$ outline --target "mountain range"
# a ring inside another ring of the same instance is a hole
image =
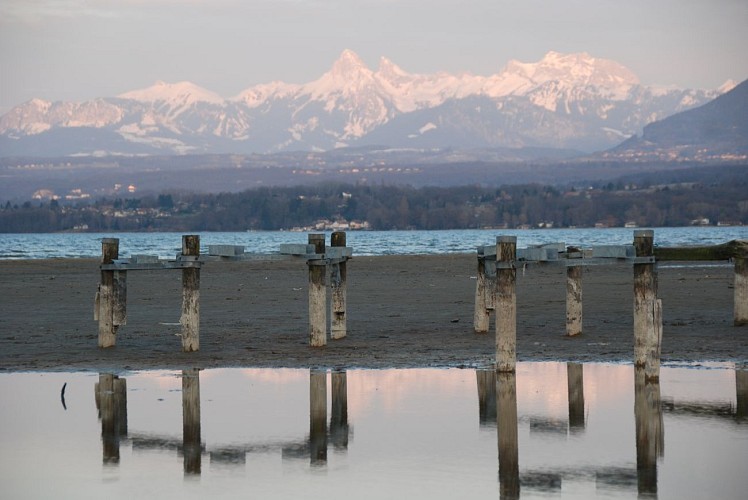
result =
[[[411,74],[383,56],[376,71],[367,67],[356,53],[346,49],[321,78],[304,84],[273,82],[253,86],[229,99],[189,82],[170,83],[158,82],[148,88],[126,92],[118,96],[81,102],[51,102],[35,98],[14,108],[0,118],[0,156],[119,155],[209,153],[271,153],[289,151],[325,151],[348,146],[380,146],[411,149],[538,148],[589,152],[610,149],[624,142],[632,146],[639,135],[656,134],[658,129],[647,125],[677,113],[701,106],[735,87],[733,81],[713,90],[667,88],[642,85],[634,73],[619,63],[584,53],[566,54],[551,51],[535,64],[511,61],[497,74],[486,76],[447,73]]]

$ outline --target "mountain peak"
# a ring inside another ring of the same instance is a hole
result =
[[[349,75],[353,73],[359,73],[363,71],[369,71],[368,67],[365,64],[355,52],[349,49],[345,49],[334,63],[331,70],[333,74],[340,75]]]
[[[403,75],[408,74],[403,70],[396,64],[386,57],[382,56],[380,59],[378,68],[377,72],[382,74],[399,75]]]
[[[168,83],[160,80],[155,82],[152,86],[142,89],[130,91],[116,96],[123,99],[129,99],[143,102],[174,101],[174,100],[185,101],[189,103],[200,102],[207,102],[213,104],[223,104],[225,99],[213,92],[203,88],[191,82],[185,81],[174,83]]]
[[[591,85],[612,90],[626,91],[629,87],[639,83],[638,77],[630,70],[621,64],[611,60],[593,57],[585,52],[565,54],[549,50],[541,60],[536,63],[525,63],[512,59],[505,68],[503,72],[525,78],[535,84],[540,84],[552,81],[562,81],[575,85]]]

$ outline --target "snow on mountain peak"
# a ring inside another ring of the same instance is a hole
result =
[[[511,60],[501,73],[518,77],[536,85],[554,81],[562,82],[576,86],[597,86],[617,95],[625,95],[630,87],[639,83],[638,77],[626,67],[612,60],[592,57],[586,52],[566,54],[550,51],[538,63],[525,63],[515,60]]]
[[[399,79],[403,77],[408,77],[411,75],[403,70],[389,59],[383,56],[380,59],[378,68],[376,73],[379,77],[389,81]]]
[[[717,91],[721,94],[728,92],[735,88],[738,84],[739,83],[732,79],[728,79],[719,87],[718,87]]]
[[[142,89],[130,91],[119,95],[118,97],[124,99],[129,99],[144,102],[178,102],[182,104],[190,104],[198,102],[204,102],[220,105],[224,103],[224,99],[215,93],[190,82],[184,81],[176,83],[168,83],[161,81],[157,81],[152,86]]]
[[[345,78],[351,76],[362,73],[367,74],[365,73],[371,74],[370,70],[356,53],[349,49],[345,49],[334,63],[331,69],[333,75]]]

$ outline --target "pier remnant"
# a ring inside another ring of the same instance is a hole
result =
[[[741,326],[748,325],[748,266],[747,264],[748,256],[743,255],[734,257],[734,326]]]
[[[114,316],[116,295],[115,290],[115,271],[101,269],[100,284],[98,289],[95,313],[95,317],[99,322],[98,345],[104,348],[114,346],[116,342],[116,335],[117,327]],[[102,254],[101,265],[109,264],[118,259],[119,249],[119,239],[115,238],[106,238],[102,240]]]
[[[567,276],[566,285],[567,289],[566,298],[566,336],[575,336],[581,334],[583,330],[582,326],[583,316],[582,289],[582,285],[583,267],[577,263],[571,262],[567,266]]]
[[[347,263],[345,259],[340,260],[342,261],[331,264],[331,339],[340,339],[345,337],[347,333],[346,316],[347,286]],[[331,239],[331,245],[333,248],[346,247],[346,233],[341,231],[332,232]]]
[[[182,313],[180,317],[182,346],[184,352],[199,351],[200,309],[200,267],[184,267],[182,271]],[[190,262],[197,262],[200,254],[200,240],[199,235],[184,235],[182,239],[182,253],[179,260]]]
[[[634,360],[635,366],[644,368],[647,379],[655,379],[659,377],[659,370],[662,329],[662,303],[657,297],[657,278],[654,255],[654,230],[636,230],[634,234],[634,246],[636,253],[636,260],[634,264]]]
[[[311,259],[307,261],[309,272],[309,287],[308,294],[309,316],[309,333],[310,345],[314,347],[318,347],[326,345],[326,331],[327,327],[326,308],[326,296],[327,292],[326,285],[326,278],[327,264],[323,257],[325,252],[325,234],[308,234],[308,244],[314,246],[314,253],[323,258],[317,259]]]
[[[516,364],[516,271],[514,264],[516,257],[516,244],[517,238],[513,236],[498,236],[496,242],[496,262],[497,272],[496,285],[497,289],[496,296],[496,370],[500,372],[514,372]]]

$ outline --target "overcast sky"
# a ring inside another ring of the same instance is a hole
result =
[[[729,78],[740,82],[748,77],[748,0],[245,0],[0,0],[0,114],[35,96],[49,100],[80,100],[113,96],[129,90],[146,87],[158,80],[173,82],[188,80],[228,98],[252,85],[277,80],[300,84],[315,79],[328,69],[344,48],[355,50],[372,69],[384,55],[410,73],[467,72],[483,75],[496,74],[511,59],[534,63],[550,50],[562,52],[587,52],[596,57],[613,59],[632,69],[645,84],[675,85],[680,87],[715,88]]]

